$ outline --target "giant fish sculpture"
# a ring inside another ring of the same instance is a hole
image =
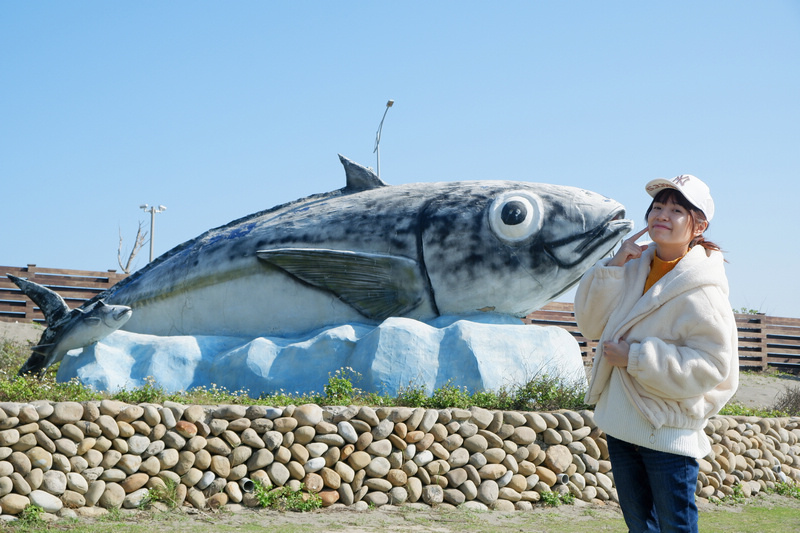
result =
[[[573,187],[510,181],[445,182],[389,186],[368,169],[340,156],[346,175],[346,187],[332,192],[314,195],[246,216],[177,246],[86,303],[88,307],[97,301],[133,308],[133,315],[121,328],[134,332],[158,335],[286,336],[342,323],[375,323],[394,316],[426,320],[442,315],[467,315],[485,311],[523,317],[568,290],[590,266],[607,254],[632,227],[621,204],[600,195]],[[35,370],[38,363],[29,360],[27,371]]]

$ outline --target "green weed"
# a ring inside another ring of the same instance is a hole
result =
[[[46,523],[43,518],[44,513],[44,509],[39,506],[31,504],[31,505],[26,506],[18,516],[18,519],[14,525],[19,528],[20,531],[31,530],[37,530],[44,527]]]
[[[157,486],[149,489],[146,497],[142,503],[142,508],[147,508],[154,502],[160,502],[165,504],[169,510],[177,508],[180,504],[178,500],[178,484],[168,478],[164,480],[165,486],[163,487]]]
[[[262,507],[282,511],[296,511],[301,512],[310,511],[318,509],[322,506],[322,501],[318,495],[308,492],[304,492],[302,483],[299,490],[295,491],[287,487],[282,487],[274,488],[270,485],[265,485],[255,478],[253,481],[255,486],[254,493],[259,503]]]
[[[540,493],[541,498],[539,502],[551,507],[557,507],[563,504],[570,505],[574,503],[574,495],[568,492],[563,494],[550,491],[547,491]]]
[[[733,486],[733,494],[727,495],[721,499],[712,497],[708,500],[718,505],[723,504],[739,504],[744,503],[747,499],[744,494],[741,485],[738,484]]]
[[[774,492],[775,494],[800,500],[800,487],[797,483],[791,482],[779,482],[781,483],[776,483],[774,488],[768,490],[768,492]]]

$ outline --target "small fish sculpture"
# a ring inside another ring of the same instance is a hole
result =
[[[34,373],[40,377],[48,367],[60,361],[68,351],[90,345],[104,338],[124,325],[132,315],[131,307],[120,305],[107,305],[101,299],[71,311],[59,294],[43,286],[7,273],[8,278],[18,286],[41,309],[47,320],[48,326],[37,345],[32,348],[32,354],[20,370],[19,375]]]

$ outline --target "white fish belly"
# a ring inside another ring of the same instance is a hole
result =
[[[220,335],[254,337],[261,336],[282,336],[309,331],[336,323],[371,323],[368,319],[330,293],[301,284],[282,273],[264,271],[173,294],[139,304],[133,303],[133,316],[122,329],[138,333],[158,335]]]

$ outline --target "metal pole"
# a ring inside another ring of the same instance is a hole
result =
[[[154,254],[154,228],[155,214],[160,213],[166,210],[166,206],[160,205],[158,207],[152,206],[152,207],[147,204],[144,204],[139,207],[146,212],[149,212],[151,216],[150,235],[150,251],[149,262],[152,262]]]
[[[382,128],[386,115],[390,107],[394,104],[394,100],[389,99],[387,103],[383,116],[376,134],[376,139],[374,151],[377,155],[377,177],[380,178],[380,149],[379,147]]]
[[[155,213],[155,209],[151,207],[150,211],[151,217],[150,243],[149,262],[152,262],[154,253],[154,229]]]

